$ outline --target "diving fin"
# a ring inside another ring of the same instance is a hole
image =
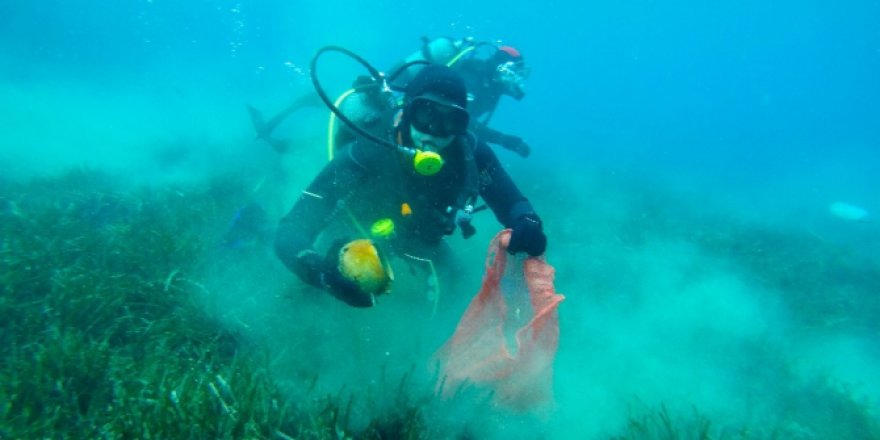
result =
[[[272,134],[279,125],[291,114],[304,107],[320,107],[324,105],[317,94],[307,94],[298,98],[287,107],[267,121],[259,110],[252,106],[247,106],[253,126],[257,134],[257,139],[261,139],[267,142],[278,152],[283,154],[289,150],[291,145],[289,141],[272,138]]]
[[[269,123],[265,123],[262,113],[251,105],[247,106],[253,126],[257,134],[257,138],[265,141],[275,150],[279,153],[285,153],[290,149],[290,144],[288,141],[272,138],[271,134],[274,130],[286,117],[292,110],[289,108],[272,118]]]
[[[259,110],[252,106],[248,105],[247,107],[251,120],[253,126],[257,133],[258,137],[262,138],[266,133],[264,119],[262,114]]]

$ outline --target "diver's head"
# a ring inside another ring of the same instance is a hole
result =
[[[525,81],[528,77],[530,73],[530,69],[526,66],[522,55],[518,50],[510,46],[499,46],[492,59],[495,69],[495,78],[502,86],[503,93],[518,100],[522,99],[525,95]]]
[[[467,100],[466,86],[462,78],[452,69],[446,66],[433,64],[423,68],[408,85],[405,92],[404,121],[408,123],[410,136],[416,148],[431,151],[439,151],[451,144],[455,137],[466,132],[469,121],[469,115],[466,110]]]
[[[469,116],[465,109],[436,95],[430,93],[415,98],[407,107],[410,135],[416,148],[429,151],[439,151],[451,144],[455,137],[464,133],[467,129]]]

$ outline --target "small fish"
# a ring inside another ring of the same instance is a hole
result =
[[[268,216],[261,206],[251,201],[236,212],[224,238],[222,243],[225,247],[233,249],[243,249],[256,247],[258,245],[270,242],[273,232]]]
[[[846,202],[837,201],[829,205],[829,213],[835,217],[848,221],[865,222],[872,221],[870,214],[866,209]]]

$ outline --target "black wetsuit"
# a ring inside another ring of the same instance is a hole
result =
[[[439,246],[444,235],[452,234],[456,227],[456,213],[480,196],[494,213],[499,222],[506,227],[512,227],[516,219],[523,215],[537,217],[531,205],[515,185],[485,142],[474,143],[472,135],[458,136],[442,153],[445,163],[439,173],[433,176],[421,176],[414,171],[411,158],[389,148],[361,139],[338,151],[334,159],[327,164],[299,198],[289,213],[281,220],[276,237],[276,252],[285,265],[307,282],[316,284],[298,258],[304,251],[314,250],[319,236],[335,219],[350,223],[354,219],[367,231],[376,220],[389,218],[394,222],[396,232],[392,246],[397,250],[416,253]],[[409,136],[403,136],[405,144]],[[408,127],[401,132],[408,133]]]
[[[486,72],[487,66],[485,61],[466,59],[456,64],[456,70],[460,73],[466,84],[466,88],[474,99],[468,102],[468,111],[472,116],[469,128],[478,138],[484,142],[501,145],[507,148],[503,143],[505,134],[488,126],[489,121],[494,113],[504,92],[503,85],[495,79],[495,75]]]
[[[473,99],[468,102],[467,108],[473,119],[485,124],[497,107],[504,92],[504,86],[497,80],[491,69],[495,68],[485,61],[469,58],[456,63],[454,67],[464,80],[469,94]]]

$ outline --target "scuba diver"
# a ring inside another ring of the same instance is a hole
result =
[[[503,133],[488,126],[502,96],[509,96],[518,101],[525,97],[525,81],[531,73],[519,51],[511,46],[485,42],[476,42],[469,37],[458,41],[448,37],[432,39],[422,37],[422,49],[406,58],[403,63],[419,60],[451,66],[460,73],[465,82],[468,92],[468,110],[471,116],[470,130],[482,141],[499,145],[518,154],[523,157],[527,157],[531,151],[530,147],[521,137]],[[417,67],[406,72],[417,72]],[[402,75],[401,79],[405,82],[408,78]]]
[[[524,157],[528,156],[531,150],[527,142],[518,136],[504,133],[488,126],[502,96],[509,96],[520,101],[525,95],[525,82],[530,72],[521,53],[513,47],[486,42],[477,42],[469,38],[458,40],[445,37],[430,39],[423,37],[421,50],[413,53],[395,67],[417,61],[447,65],[456,70],[462,77],[469,93],[467,98],[470,117],[469,129],[483,142],[499,145]],[[272,131],[291,114],[304,107],[322,105],[315,95],[309,94],[298,99],[267,122],[256,108],[249,106],[248,110],[258,138],[264,140],[280,153],[288,152],[289,146],[284,140],[272,138]],[[346,114],[356,115],[351,119],[359,119],[358,114],[372,119],[382,106],[368,92],[351,95],[341,106]],[[336,136],[342,136],[333,142],[337,145],[346,145],[352,138],[352,133],[341,127]],[[352,87],[358,89],[369,85],[371,77],[360,77]],[[406,83],[419,69],[415,66],[400,77],[401,83]],[[370,120],[359,120],[360,125],[374,123]]]
[[[392,280],[386,262],[389,255],[403,255],[425,261],[441,259],[448,250],[444,238],[459,228],[465,237],[474,234],[470,221],[477,198],[481,197],[503,226],[512,229],[508,252],[540,256],[546,251],[546,240],[540,218],[503,168],[489,146],[468,132],[470,118],[465,81],[455,69],[437,64],[422,67],[404,89],[402,107],[390,107],[375,118],[384,125],[384,130],[360,131],[353,141],[337,149],[332,159],[318,174],[279,223],[275,241],[276,254],[286,267],[308,284],[325,290],[338,299],[354,307],[372,307],[378,295],[388,292]],[[361,238],[353,241],[337,231],[334,225],[357,231]],[[320,89],[316,87],[325,103],[344,121],[343,113],[333,106]]]

